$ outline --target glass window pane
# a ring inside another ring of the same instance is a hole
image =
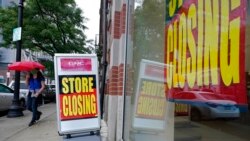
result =
[[[130,6],[128,27],[129,31],[128,42],[127,47],[126,88],[124,136],[124,140],[138,141],[140,140],[149,141],[153,140],[162,141],[176,141],[183,140],[206,141],[219,141],[223,140],[242,141],[246,141],[250,140],[249,132],[250,128],[250,60],[250,0],[167,0],[133,0],[129,2]]]
[[[3,93],[11,93],[11,91],[7,86],[1,85],[0,86],[0,92]]]

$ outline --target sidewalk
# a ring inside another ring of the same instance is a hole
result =
[[[14,118],[0,117],[0,141],[107,141],[107,133],[102,132],[104,129],[105,125],[102,124],[101,136],[93,135],[86,134],[72,135],[72,138],[68,139],[64,136],[59,136],[58,134],[56,112],[56,103],[49,103],[51,104],[46,104],[38,108],[43,113],[39,122],[29,128],[28,125],[31,119],[32,113],[26,110],[23,112],[25,116]],[[223,140],[232,141],[249,141],[249,126],[243,126],[239,124],[229,121],[206,121],[197,123],[195,122],[190,122],[189,120],[181,117],[175,119],[175,141],[219,141]],[[154,140],[160,137],[157,135],[150,135],[139,133],[135,133],[133,137],[135,141],[150,140]],[[149,137],[154,137],[152,139]]]
[[[43,113],[40,120],[34,125],[30,127],[28,127],[28,123],[29,123],[31,119],[32,113],[26,110],[24,112],[23,110],[24,116],[20,117],[12,118],[7,118],[7,116],[1,117],[0,118],[0,141],[53,141],[65,141],[63,140],[72,141],[82,140],[89,141],[101,141],[100,137],[95,135],[91,136],[86,135],[81,137],[81,136],[70,138],[72,139],[67,139],[64,137],[58,135],[57,123],[56,112],[56,104],[54,103],[50,103],[39,107],[39,110],[43,112]]]

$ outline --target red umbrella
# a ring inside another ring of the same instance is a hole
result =
[[[29,71],[37,68],[40,69],[46,69],[44,68],[46,67],[41,64],[37,62],[31,61],[23,61],[19,62],[15,62],[11,64],[8,65],[8,69],[10,70],[23,71]]]

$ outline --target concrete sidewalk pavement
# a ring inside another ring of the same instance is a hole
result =
[[[47,104],[39,107],[39,110],[43,112],[43,113],[40,120],[34,125],[30,127],[28,125],[31,119],[32,115],[32,113],[26,110],[24,112],[23,110],[24,116],[20,117],[12,118],[7,118],[7,116],[3,117],[0,118],[0,126],[1,124],[0,133],[0,141],[43,141],[45,140],[50,141],[54,141],[63,140],[61,139],[63,138],[58,135],[57,127],[56,114],[56,104],[54,103],[50,103],[52,104]]]
[[[32,113],[26,110],[23,112],[25,116],[13,118],[0,117],[0,141],[107,141],[107,125],[101,120],[101,136],[93,135],[91,136],[87,134],[72,135],[72,138],[68,139],[64,137],[58,135],[57,123],[56,110],[56,103],[50,103],[39,107],[39,110],[43,112],[41,119],[34,125],[28,128],[28,124],[31,119]],[[218,141],[222,140],[233,141],[249,141],[248,131],[249,127],[236,124],[231,123],[233,122],[222,122],[221,126],[217,126],[217,124],[220,124],[220,121],[216,122],[217,121],[208,122],[202,123],[204,122],[197,123],[191,122],[185,118],[176,118],[176,122],[180,122],[175,124],[175,141]],[[133,136],[136,141],[146,140],[145,138],[145,134],[139,133]],[[239,131],[239,133],[235,133],[235,129]],[[241,129],[245,127],[247,129]],[[244,131],[246,133],[241,133]],[[219,128],[212,127],[214,126]]]
[[[40,119],[37,123],[30,127],[28,125],[31,119],[32,115],[32,113],[27,110],[23,111],[24,115],[25,116],[13,118],[7,118],[7,116],[1,117],[0,118],[0,141],[53,141],[99,141],[103,141],[107,140],[107,129],[103,130],[104,128],[101,129],[101,135],[105,135],[104,136],[94,135],[88,135],[84,134],[72,135],[72,138],[67,139],[65,136],[59,136],[58,134],[56,108],[56,104],[54,103],[51,103],[40,106],[38,109],[43,113]],[[105,126],[102,120],[102,127],[108,126],[106,124]]]

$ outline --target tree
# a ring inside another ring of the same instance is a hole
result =
[[[22,32],[22,41],[23,43],[22,48],[27,48],[33,51],[41,50],[53,56],[55,52],[56,53],[88,53],[92,52],[86,47],[86,34],[85,36],[84,31],[87,27],[83,25],[86,20],[82,15],[81,9],[77,7],[74,0],[25,0],[24,13]],[[4,43],[3,41],[0,45],[8,48],[16,46],[9,46],[13,44],[12,39],[12,31],[17,25],[17,5],[13,3],[13,6],[6,8],[0,9],[0,26],[2,29],[1,33],[3,36]]]
[[[96,53],[98,60],[98,62],[101,62],[102,54],[102,49],[99,44],[98,41],[94,40],[96,41],[92,40],[89,40],[85,43],[87,43],[86,46],[90,49],[92,53]]]
[[[143,0],[136,8],[134,12],[134,34],[133,39],[134,43],[133,50],[133,59],[135,60],[133,66],[134,71],[135,69],[135,76],[139,75],[139,70],[141,59],[145,59],[149,60],[163,63],[164,61],[164,41],[165,15],[165,4],[166,6],[165,0],[159,0],[155,1],[149,0]],[[136,82],[137,77],[134,77],[134,82]]]
[[[139,62],[140,59],[146,59],[161,62],[163,62],[164,50],[164,40],[165,14],[165,0],[151,1],[153,0],[144,0],[141,4],[141,5],[136,8],[134,12],[135,25],[134,26],[134,58]],[[135,66],[139,66],[139,64],[135,64]]]

